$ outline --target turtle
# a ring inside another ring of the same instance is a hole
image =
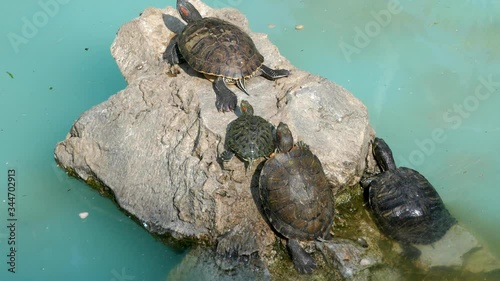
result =
[[[183,60],[196,71],[204,74],[208,79],[213,80],[213,87],[216,94],[216,107],[219,112],[233,111],[237,104],[237,97],[225,84],[234,84],[248,95],[245,84],[246,80],[254,76],[260,75],[272,80],[288,76],[290,72],[285,69],[272,69],[263,64],[264,58],[259,52],[250,36],[237,26],[229,22],[214,17],[202,17],[195,7],[189,2],[185,0],[177,0],[177,10],[187,25],[173,40],[167,47],[164,56],[168,63],[173,65],[178,64]]]
[[[373,155],[381,171],[379,174],[362,179],[361,184],[367,194],[368,204],[371,209],[377,224],[383,233],[399,242],[403,250],[403,254],[412,259],[418,258],[421,252],[411,244],[431,244],[441,239],[445,234],[457,221],[448,211],[437,191],[427,179],[417,171],[406,167],[396,167],[391,149],[382,138],[375,138],[372,142]]]
[[[327,179],[321,163],[317,156],[312,153],[307,144],[300,142],[294,145],[292,133],[285,123],[280,122],[276,130],[277,152],[266,161],[259,176],[259,196],[262,206],[263,212],[274,230],[286,239],[287,248],[295,267],[300,274],[312,273],[317,266],[315,259],[300,246],[299,241],[312,241],[317,240],[322,241],[330,239],[330,230],[334,215],[334,205],[332,189]]]
[[[228,161],[232,159],[235,154],[243,160],[248,162],[247,170],[251,169],[253,161],[261,157],[269,157],[275,149],[274,134],[274,126],[262,117],[254,115],[254,111],[252,105],[246,100],[242,100],[240,106],[241,115],[236,119],[230,122],[227,126],[225,144],[226,150],[221,154],[223,161]]]

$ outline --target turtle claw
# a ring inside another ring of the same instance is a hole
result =
[[[299,245],[298,241],[292,239],[287,242],[287,248],[290,253],[293,262],[295,267],[299,273],[304,274],[309,274],[313,272],[317,265],[313,258]]]
[[[236,80],[236,84],[239,89],[242,90],[245,94],[249,95],[249,94],[246,89],[245,80],[245,78],[241,78],[241,79]]]
[[[359,182],[362,188],[368,188],[373,180],[377,179],[376,178],[375,176],[367,176],[363,175],[360,180],[360,182]]]
[[[285,69],[272,69],[268,67],[265,65],[261,65],[260,72],[261,75],[268,79],[273,80],[280,78],[289,76],[290,75],[290,71]]]
[[[324,243],[328,241],[329,241],[329,239],[321,237],[317,237],[316,240],[320,242]]]
[[[216,94],[216,107],[219,112],[221,111],[224,112],[234,111],[237,105],[237,97],[232,91],[228,89],[225,83],[223,78],[219,77],[214,81],[213,86],[214,90]]]
[[[237,104],[236,96],[234,100],[234,101],[229,100],[229,101],[222,99],[218,97],[216,101],[216,107],[219,112],[229,112],[234,111],[235,107],[236,109],[236,102]]]
[[[227,150],[223,151],[221,155],[221,159],[224,161],[229,161],[234,157],[234,153],[231,152]]]
[[[247,165],[246,163],[245,171],[245,175],[249,174],[248,173],[249,170],[250,172],[253,166],[254,159],[249,159]]]
[[[296,145],[300,148],[303,149],[309,150],[309,144],[308,146],[305,142],[301,141],[298,141]]]

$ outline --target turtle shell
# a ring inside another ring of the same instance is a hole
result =
[[[237,80],[243,77],[252,77],[262,64],[264,60],[263,56],[259,53],[249,35],[238,27],[226,21],[220,19],[208,17],[189,23],[179,36],[178,45],[180,52],[189,65],[194,69],[199,72],[215,76],[222,76],[228,78]]]
[[[319,237],[324,238],[328,235],[334,213],[332,192],[319,159],[306,147],[295,146],[290,152],[276,154],[266,162],[261,172],[259,192],[264,212],[275,230],[286,238],[301,240],[313,240]]]
[[[426,178],[418,172],[409,168],[401,167],[396,169],[383,172],[374,177],[369,186],[368,195],[369,203],[374,212],[374,216],[382,231],[394,239],[405,242],[417,244],[430,244],[442,238],[447,231],[456,221],[449,213],[436,190]]]
[[[226,145],[229,150],[233,152],[245,161],[251,161],[260,157],[269,156],[275,149],[275,145],[273,137],[274,126],[263,118],[262,117],[249,114],[243,114],[228,124],[226,136]]]

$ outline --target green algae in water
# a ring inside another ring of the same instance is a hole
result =
[[[474,273],[462,268],[433,268],[428,271],[421,269],[412,261],[401,256],[398,249],[399,247],[395,241],[386,237],[380,233],[368,208],[364,195],[363,189],[358,185],[354,187],[346,189],[336,196],[336,215],[333,229],[336,236],[353,240],[360,238],[366,239],[369,246],[377,247],[382,254],[384,262],[400,270],[404,280],[411,281],[416,281],[427,280],[431,281],[438,280],[470,281],[485,280],[500,280],[500,269],[485,273]]]
[[[325,264],[324,260],[320,255],[319,251],[315,251],[312,255],[316,262],[318,267],[311,275],[301,275],[295,268],[286,248],[283,240],[276,238],[273,249],[276,253],[272,264],[269,265],[269,270],[272,276],[271,280],[278,280],[299,281],[304,280],[305,276],[306,276],[307,280],[321,281],[336,280],[343,280],[338,270],[333,270],[329,269],[327,264]]]
[[[367,280],[386,280],[390,274],[396,280],[417,281],[426,280],[432,281],[437,280],[475,281],[480,280],[500,280],[500,270],[493,271],[486,273],[474,273],[462,268],[433,268],[427,271],[420,268],[412,261],[401,256],[401,250],[398,243],[382,234],[379,230],[366,203],[364,192],[361,186],[357,185],[342,191],[335,196],[335,204],[336,213],[332,229],[335,238],[342,238],[354,241],[361,239],[368,244],[367,250],[373,254],[382,256],[383,262],[370,268],[370,275]],[[273,262],[269,267],[273,280],[305,280],[304,275],[300,275],[295,269],[282,239],[277,238],[273,248],[276,253]],[[329,268],[331,266],[326,263],[317,249],[312,255],[318,264],[318,268],[312,274],[307,276],[307,280],[344,280],[338,270]],[[366,272],[359,272],[360,276],[366,276]],[[393,267],[396,271],[389,269]]]
[[[11,72],[7,71],[6,72],[9,76],[10,78],[14,79],[14,76]]]

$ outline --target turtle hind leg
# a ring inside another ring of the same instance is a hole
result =
[[[301,274],[308,274],[312,273],[315,268],[317,267],[316,263],[312,257],[301,247],[298,241],[290,238],[287,242],[287,248],[290,254],[295,267]]]
[[[272,80],[274,80],[280,78],[289,76],[290,72],[289,70],[283,69],[272,69],[264,65],[261,65],[260,70],[260,74],[266,78]]]
[[[419,258],[421,254],[421,251],[414,246],[408,243],[400,243],[401,247],[403,251],[403,256],[411,260],[415,260]]]
[[[226,85],[223,77],[217,77],[213,83],[213,87],[216,94],[216,107],[218,111],[222,111],[224,112],[228,111],[232,111],[236,108],[237,102],[237,97]]]

